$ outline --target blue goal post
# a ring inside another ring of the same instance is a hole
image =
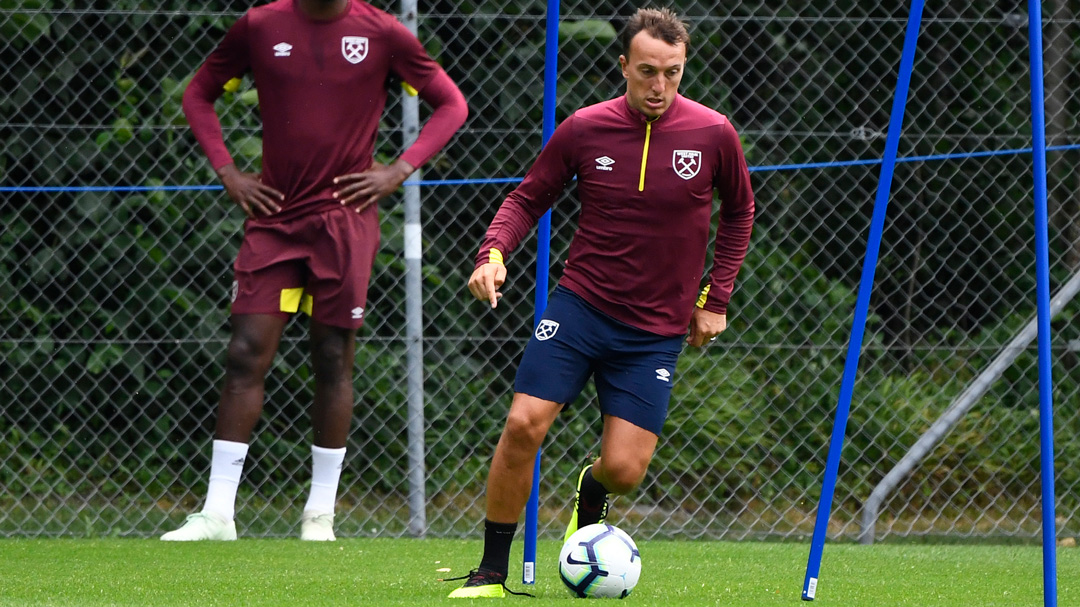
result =
[[[546,25],[542,133],[542,144],[546,144],[555,130],[555,112],[557,100],[558,40],[560,0],[547,0]],[[535,460],[531,493],[526,508],[522,578],[523,584],[535,585],[536,556],[542,447],[538,451]],[[539,323],[547,304],[549,283],[551,215],[550,210],[540,218],[537,233],[537,246],[534,325]]]
[[[1034,204],[1040,417],[1040,439],[1044,607],[1057,607],[1056,576],[1056,541],[1051,363],[1050,354],[1050,309],[1046,161],[1041,4],[1038,0],[1028,0],[1034,190]],[[826,465],[802,593],[803,600],[812,601],[816,595],[823,549],[829,520],[867,316],[894,168],[924,4],[924,0],[912,0],[904,41],[880,176],[872,216],[865,257]]]

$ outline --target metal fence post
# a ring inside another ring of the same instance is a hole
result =
[[[406,264],[405,282],[407,365],[407,395],[408,475],[409,531],[412,536],[423,537],[427,531],[426,515],[424,410],[424,356],[422,303],[422,241],[420,187],[415,184],[421,180],[422,171],[418,169],[405,182],[405,198],[404,253]],[[415,96],[402,92],[403,150],[415,141],[419,132],[419,100]],[[417,34],[417,0],[402,0],[402,21],[411,32]]]

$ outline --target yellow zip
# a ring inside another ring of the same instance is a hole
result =
[[[643,192],[645,181],[645,175],[651,132],[651,121],[646,121],[646,133],[641,164],[638,190]]]

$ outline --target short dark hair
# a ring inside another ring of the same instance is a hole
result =
[[[669,8],[641,8],[629,19],[623,34],[623,54],[629,57],[630,42],[639,33],[644,31],[651,36],[674,46],[680,43],[689,51],[690,38],[687,23],[681,20],[676,13]]]

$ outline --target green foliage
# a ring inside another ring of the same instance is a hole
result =
[[[27,44],[31,44],[50,33],[51,25],[49,16],[40,12],[44,9],[52,9],[53,2],[46,0],[0,0],[0,11],[11,12],[11,17],[0,22],[0,35],[6,41],[10,41],[18,49],[24,48]],[[26,13],[12,12],[19,9],[26,10]]]

